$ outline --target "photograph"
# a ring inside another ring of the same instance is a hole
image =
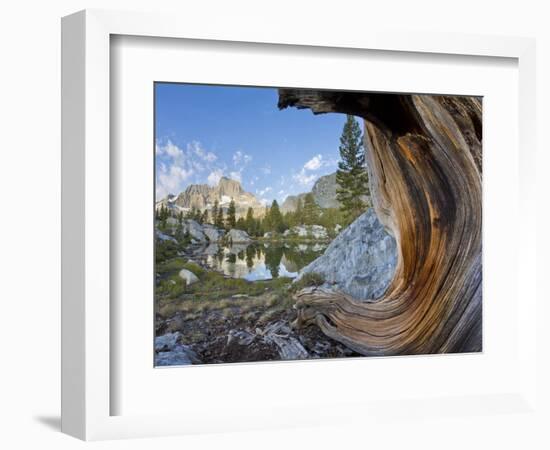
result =
[[[209,364],[482,352],[482,97],[273,87],[262,87],[154,82],[154,130],[155,204],[150,206],[154,221],[154,365],[158,367]]]

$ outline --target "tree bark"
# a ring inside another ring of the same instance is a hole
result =
[[[301,291],[296,295],[297,325],[317,324],[325,334],[364,355],[392,355],[482,351],[482,315],[482,100],[476,97],[386,94],[288,89],[280,89],[279,94],[279,107],[310,108],[315,114],[333,112],[352,114],[363,118],[365,123],[365,148],[374,208],[380,220],[396,239],[398,250],[398,262],[394,278],[383,297],[375,301],[359,301],[343,294],[312,288]]]

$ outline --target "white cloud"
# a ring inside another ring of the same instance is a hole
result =
[[[157,200],[169,194],[177,194],[182,191],[193,175],[206,169],[197,159],[198,153],[194,150],[202,148],[197,142],[187,146],[185,150],[181,148],[168,139],[164,144],[156,143],[155,148],[155,152],[157,160],[156,193]]]
[[[322,156],[323,155],[319,154],[310,159],[304,166],[304,169],[312,171],[318,170],[323,165]]]
[[[328,159],[324,159],[323,162],[323,167],[328,168],[331,170],[332,170],[337,167],[339,160],[340,159],[334,158],[330,158]]]
[[[246,167],[252,160],[252,156],[245,153],[238,149],[233,155],[232,160],[233,158],[233,164],[236,170],[229,172],[228,176],[232,179],[237,181],[242,182],[242,174]]]
[[[188,143],[183,149],[168,139],[163,143],[157,142],[155,146],[155,152],[157,160],[157,173],[156,188],[157,198],[161,198],[170,193],[177,194],[185,189],[186,185],[191,182],[190,178],[194,175],[209,173],[208,178],[209,183],[217,182],[222,175],[224,169],[216,165],[217,157],[214,153],[206,150],[199,141],[193,141]],[[204,180],[204,174],[200,177]]]
[[[323,168],[325,168],[325,171],[332,167],[336,165],[337,161],[333,159],[329,159],[323,158],[322,154],[317,154],[304,164],[304,165],[299,172],[292,175],[293,180],[300,184],[302,186],[310,187],[313,182],[320,175],[318,171]],[[284,183],[284,176],[281,179],[281,187]],[[318,173],[311,173],[316,172]]]
[[[261,172],[265,175],[267,175],[271,174],[271,166],[269,165],[265,165],[264,167],[260,168]]]
[[[194,172],[192,171],[194,170],[186,170],[183,168],[175,165],[170,168],[170,176],[183,181],[190,177]]]
[[[216,186],[219,182],[219,181],[223,175],[223,170],[221,169],[215,169],[208,175],[207,180],[209,185]]]
[[[187,145],[188,151],[193,153],[203,160],[209,162],[213,162],[217,160],[217,156],[212,152],[205,150],[202,146],[200,142],[194,141]]]
[[[170,141],[168,141],[163,150],[165,154],[174,159],[179,159],[179,158],[183,157],[183,150],[181,149]]]
[[[301,185],[303,186],[307,186],[311,184],[317,177],[317,175],[315,174],[307,175],[306,170],[302,168],[299,173],[293,175],[293,179]]]
[[[242,180],[241,172],[239,171],[233,171],[229,173],[229,176],[230,178],[239,182],[243,181]]]
[[[265,198],[264,196],[269,193],[273,191],[273,188],[270,186],[268,186],[263,189],[256,189],[256,195],[261,204],[265,206],[266,205],[271,205],[272,201],[272,199]]]
[[[159,173],[157,174],[156,193],[157,200],[162,198],[171,193],[176,194],[180,192],[182,183],[195,173],[191,169],[189,170],[177,165],[173,165],[168,169],[166,165],[161,164],[159,167]]]
[[[257,189],[256,192],[259,195],[263,197],[265,194],[271,191],[272,191],[272,187],[269,186],[265,188],[260,190]]]
[[[241,183],[245,172],[253,157],[240,150],[236,151],[232,156],[232,163],[230,167],[213,152],[209,151],[198,141],[190,141],[184,147],[180,147],[169,139],[165,139],[155,142],[155,151],[157,172],[156,177],[156,196],[158,200],[169,194],[177,194],[183,191],[190,183],[207,183],[211,185],[217,185],[221,177],[226,176]],[[251,178],[257,184],[258,176]]]
[[[245,153],[239,150],[233,154],[233,164],[236,166],[245,166],[252,161],[252,156]]]
[[[288,195],[284,189],[282,189],[278,191],[278,197],[281,202],[284,202],[288,196]]]
[[[163,186],[160,186],[158,182],[157,181],[155,188],[155,201],[159,201],[166,197],[169,194]]]

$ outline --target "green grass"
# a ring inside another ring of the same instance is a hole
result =
[[[244,294],[250,297],[258,296],[270,291],[278,290],[289,286],[292,280],[283,277],[270,280],[250,282],[244,279],[227,277],[220,273],[207,270],[194,263],[186,261],[185,258],[177,257],[156,265],[156,271],[162,278],[156,289],[157,297],[161,300],[165,299],[172,300],[179,298],[185,299],[190,298],[197,300],[215,300],[227,298],[240,294]],[[199,282],[186,286],[186,282],[178,274],[183,269],[187,269],[199,278]]]
[[[303,274],[301,279],[292,284],[290,291],[292,292],[296,292],[307,287],[318,286],[322,285],[325,281],[323,275],[313,272]]]
[[[219,273],[212,271],[203,271],[202,275],[196,274],[201,281],[188,287],[187,293],[191,294],[197,299],[220,299],[230,297],[234,295],[243,294],[247,295],[251,297],[257,296],[271,290],[275,290],[290,284],[291,279],[287,278],[278,278],[270,280],[251,282],[243,279],[226,277]]]
[[[204,278],[207,271],[195,263],[188,262],[183,258],[177,257],[156,265],[156,272],[163,278],[156,288],[156,293],[158,297],[175,298],[177,298],[192,290],[192,286],[187,286],[186,281],[179,276],[179,272],[183,269],[187,269],[197,276],[199,279]]]
[[[190,271],[194,274],[200,279],[202,279],[207,271],[203,268],[197,264],[192,262],[188,262],[184,264],[182,268],[186,269]]]
[[[183,257],[176,256],[158,262],[156,266],[156,272],[160,277],[155,293],[156,301],[156,309],[163,317],[170,317],[179,312],[183,312],[187,320],[197,319],[206,313],[215,312],[222,317],[233,317],[237,315],[251,319],[266,320],[278,312],[291,307],[293,303],[292,296],[289,290],[293,279],[284,277],[268,280],[251,282],[244,279],[226,277],[219,272],[207,270]],[[199,281],[188,286],[185,280],[178,276],[181,269],[187,269],[198,277]],[[235,294],[247,296],[234,298]]]
[[[186,269],[192,272],[200,278],[206,271],[200,266],[192,262],[188,262],[185,258],[181,257],[175,257],[156,264],[156,272],[162,275],[167,274],[171,272],[178,272],[183,269]]]
[[[185,313],[186,319],[196,319],[202,314],[215,311],[219,312],[223,317],[227,317],[237,314],[247,318],[251,318],[259,315],[258,311],[263,311],[261,315],[265,319],[274,315],[276,312],[287,309],[292,305],[293,301],[286,286],[277,290],[271,290],[254,297],[240,298],[223,297],[219,298],[212,296],[195,297],[184,295],[174,298],[166,297],[158,298],[158,312],[165,317],[169,317],[180,311]]]
[[[178,257],[174,257],[176,258],[166,260],[160,263],[157,263],[156,268],[156,272],[162,275],[167,273],[181,270],[185,266],[186,262],[185,258]]]

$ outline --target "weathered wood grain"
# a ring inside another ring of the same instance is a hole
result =
[[[290,89],[280,89],[279,94],[279,107],[309,108],[315,113],[339,112],[363,117],[365,124],[365,144],[374,208],[380,220],[394,236],[398,244],[398,263],[394,278],[384,296],[376,302],[359,302],[348,296],[319,289],[306,289],[295,295],[298,312],[297,326],[316,323],[325,334],[366,355],[391,355],[481,351],[482,344],[482,100],[476,97],[359,93]]]

